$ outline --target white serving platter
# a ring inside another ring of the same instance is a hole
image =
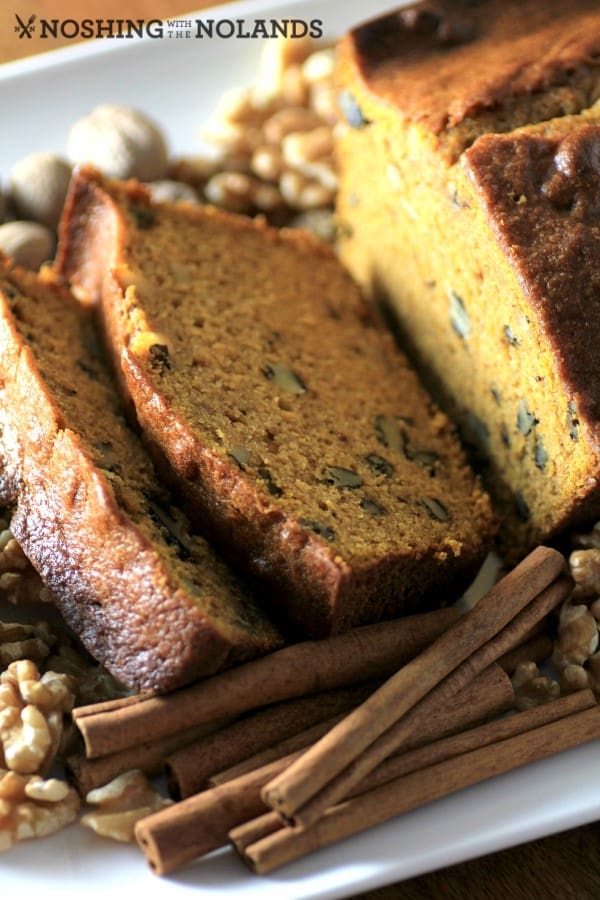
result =
[[[345,897],[600,819],[600,741],[457,793],[262,878],[252,876],[230,850],[221,850],[164,880],[152,875],[136,847],[113,844],[76,825],[49,839],[22,844],[0,857],[0,884],[4,895],[39,890],[46,900],[142,896],[147,900],[177,900],[192,896],[201,900],[290,900]],[[173,153],[193,153],[198,147],[198,132],[224,89],[253,81],[262,44],[261,40],[172,38],[91,42],[0,66],[0,180],[16,160],[35,149],[64,152],[70,123],[100,102],[122,102],[146,111],[165,128]],[[291,17],[322,20],[327,39],[341,35],[347,26],[388,8],[389,2],[362,3],[357,0],[311,0],[286,3],[273,0],[250,0],[179,18],[245,19]]]

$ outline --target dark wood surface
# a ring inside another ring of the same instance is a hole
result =
[[[600,900],[600,823],[582,828],[456,866],[396,885],[360,895],[360,900],[477,900]]]
[[[361,895],[362,900],[511,900],[600,900],[600,823],[581,828],[378,890]],[[0,61],[4,62],[58,47],[61,41],[19,38],[15,28],[15,11],[27,20],[32,9],[40,17],[63,19],[89,17],[166,18],[211,5],[217,5],[215,0],[211,4],[197,0],[128,0],[89,0],[84,6],[77,0],[37,0],[31,7],[6,2],[0,5]]]

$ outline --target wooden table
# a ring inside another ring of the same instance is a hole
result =
[[[390,900],[399,896],[404,900],[539,900],[600,900],[600,823],[589,826],[464,864],[361,896],[361,900]],[[41,40],[34,34],[32,38],[20,37],[16,31],[16,11],[25,22],[33,10],[39,18],[133,18],[159,18],[174,17],[189,11],[192,5],[197,9],[216,4],[217,0],[210,4],[199,0],[195,4],[185,0],[130,0],[125,4],[120,0],[89,0],[84,6],[77,0],[37,0],[31,5],[4,3],[0,11],[0,61],[4,62],[55,48],[61,44],[60,40]]]

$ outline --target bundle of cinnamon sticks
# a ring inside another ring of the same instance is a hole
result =
[[[67,762],[73,779],[82,795],[130,768],[140,768],[148,774],[157,774],[166,759],[175,796],[184,797],[204,786],[208,776],[314,724],[358,705],[377,685],[443,633],[458,618],[454,609],[441,609],[434,612],[365,627],[331,639],[299,643],[163,696],[135,696],[76,708],[72,715],[85,744],[85,755],[72,756]],[[225,724],[242,715],[242,720],[225,729]]]
[[[600,736],[600,709],[588,690],[525,712],[497,718],[515,705],[510,679],[504,671],[517,663],[523,646],[543,653],[544,635],[535,635],[536,626],[572,591],[561,554],[547,548],[538,548],[462,617],[449,609],[368,627],[332,639],[299,644],[164,697],[152,697],[80,709],[75,716],[89,757],[71,762],[82,789],[126,762],[134,765],[136,743],[149,772],[166,758],[172,794],[185,799],[138,822],[135,835],[153,871],[162,875],[230,841],[252,869],[260,874],[450,792]]]

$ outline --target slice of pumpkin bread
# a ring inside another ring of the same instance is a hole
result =
[[[484,481],[498,503],[504,546],[514,555],[600,514],[600,382],[598,372],[600,329],[600,109],[600,8],[590,0],[531,2],[441,0],[400,10],[353,29],[340,44],[338,80],[347,120],[338,148],[341,185],[338,204],[341,258],[371,297],[391,308],[403,340],[437,400],[456,421],[480,463]]]
[[[145,690],[167,690],[231,664],[276,648],[283,640],[230,571],[202,539],[190,533],[186,519],[171,504],[140,441],[123,419],[120,402],[107,365],[100,354],[90,311],[82,310],[72,296],[46,279],[13,268],[4,260],[0,272],[0,453],[5,464],[0,485],[3,499],[15,507],[10,529],[51,590],[63,616],[91,653],[127,686]]]
[[[277,232],[256,221],[184,204],[154,204],[140,185],[111,182],[86,169],[74,177],[62,226],[58,268],[83,297],[102,302],[108,337],[142,429],[163,470],[171,472],[191,510],[224,552],[268,587],[275,615],[312,635],[321,636],[427,604],[448,602],[479,566],[493,532],[489,502],[469,469],[449,422],[433,405],[389,336],[375,325],[358,291],[331,251],[303,232]]]

